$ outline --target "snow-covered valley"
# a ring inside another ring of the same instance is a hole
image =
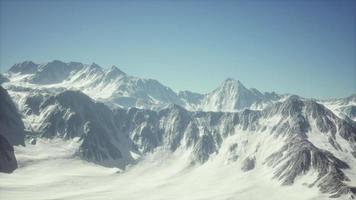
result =
[[[161,149],[148,155],[136,165],[127,167],[125,173],[116,168],[107,168],[76,158],[74,154],[76,141],[39,140],[36,145],[26,144],[26,147],[16,147],[15,150],[20,168],[11,174],[0,174],[0,193],[1,199],[39,200],[58,199],[86,200],[107,199],[118,199],[122,200],[141,199],[153,200],[166,199],[238,199],[322,199],[328,196],[320,193],[316,188],[308,188],[301,183],[309,183],[313,180],[306,178],[302,178],[293,186],[281,187],[279,183],[271,178],[271,172],[259,166],[255,171],[247,174],[241,171],[237,163],[226,164],[220,161],[218,157],[202,165],[191,167],[187,161],[187,155],[183,152],[170,153]]]

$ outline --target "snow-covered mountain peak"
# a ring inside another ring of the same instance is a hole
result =
[[[118,68],[114,65],[113,66],[109,68],[106,72],[106,74],[107,78],[111,79],[116,78],[122,76],[126,76],[126,73],[125,73]]]
[[[10,73],[29,74],[36,73],[38,65],[31,61],[25,61],[23,62],[17,63],[12,66],[9,70]]]
[[[236,89],[241,90],[247,90],[247,88],[238,80],[230,78],[227,78],[220,86],[219,88],[224,89],[232,90]]]
[[[258,90],[249,90],[239,81],[229,78],[224,81],[219,87],[210,93],[206,95],[203,101],[202,109],[212,111],[234,111],[241,110],[246,108],[250,108],[254,104],[256,105],[262,103],[263,95],[259,92],[255,92]]]

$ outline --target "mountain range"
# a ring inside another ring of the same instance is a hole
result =
[[[188,168],[207,165],[216,162],[234,166],[247,177],[262,171],[268,174],[281,185],[302,185],[308,188],[317,188],[320,192],[331,198],[350,199],[355,198],[356,164],[356,94],[345,98],[325,100],[310,99],[288,94],[278,94],[274,92],[261,92],[254,88],[248,89],[239,80],[227,79],[211,93],[203,94],[186,91],[176,92],[156,80],[139,78],[128,75],[115,66],[105,69],[95,64],[84,64],[77,62],[64,62],[56,60],[43,64],[39,64],[29,61],[16,64],[0,77],[0,124],[1,160],[9,161],[7,166],[0,165],[0,169],[5,172],[12,172],[17,166],[14,149],[17,145],[36,146],[37,141],[42,139],[71,141],[77,137],[78,146],[73,156],[106,167],[118,167],[123,174],[130,166],[140,165],[143,159],[161,150],[173,153],[184,152]],[[305,177],[309,178],[301,184],[298,180]]]

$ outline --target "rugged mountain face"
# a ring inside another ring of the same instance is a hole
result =
[[[323,104],[335,113],[342,118],[349,118],[354,121],[356,121],[356,94],[355,94],[348,97],[344,98],[328,100],[324,101],[321,101],[319,102]]]
[[[11,98],[7,92],[4,88],[0,86],[0,134],[12,145],[23,145],[24,143],[24,125],[21,119],[21,117],[16,107]]]
[[[81,144],[78,152],[80,156],[87,160],[110,166],[114,165],[122,168],[133,161],[130,154],[131,144],[130,140],[124,135],[119,130],[115,123],[111,110],[102,103],[97,103],[82,93],[77,91],[66,91],[53,96],[47,96],[35,95],[27,97],[23,106],[26,117],[30,120],[27,128],[32,131],[34,137],[58,138],[69,139],[79,137]]]
[[[261,93],[255,89],[248,89],[239,81],[232,79],[227,79],[216,89],[210,93],[205,96],[200,107],[201,110],[210,111],[223,111],[228,112],[241,110],[247,108],[255,108],[260,109],[264,107],[271,102],[273,96],[268,95],[266,96]]]
[[[149,79],[143,79],[130,76],[120,70],[114,66],[108,69],[103,69],[95,63],[88,65],[76,62],[65,63],[56,60],[51,62],[43,64],[36,64],[30,61],[16,64],[12,66],[6,75],[10,80],[9,86],[14,87],[26,87],[27,89],[60,91],[66,89],[80,90],[94,99],[102,101],[111,106],[125,108],[134,107],[146,109],[160,110],[170,104],[177,104],[189,110],[218,111],[238,111],[246,108],[255,109],[261,109],[272,102],[280,100],[282,96],[272,93],[263,94],[255,89],[248,89],[238,81],[231,79],[227,79],[221,86],[210,93],[204,95],[188,91],[184,91],[177,93],[155,80]]]
[[[85,65],[81,63],[74,62],[66,63],[57,60],[44,64],[36,64],[32,62],[25,62],[17,64],[11,67],[7,75],[11,82],[12,87],[24,87],[24,83],[28,89],[43,89],[60,90],[60,88],[80,90],[91,97],[105,102],[109,104],[127,108],[132,107],[155,109],[165,106],[170,103],[182,105],[183,101],[179,98],[177,94],[167,87],[155,80],[149,79],[142,79],[135,77],[129,76],[114,66],[106,70],[94,63],[90,65]]]
[[[186,109],[191,110],[197,110],[199,106],[200,104],[201,106],[202,100],[203,100],[205,95],[199,94],[200,93],[196,93],[189,91],[180,91],[178,94],[179,98],[183,101]]]
[[[60,138],[64,140],[79,138],[80,145],[77,152],[84,159],[107,166],[116,166],[123,168],[127,165],[136,162],[132,155],[143,157],[161,149],[170,152],[185,152],[191,166],[199,166],[214,161],[234,166],[243,173],[252,174],[258,171],[271,172],[273,179],[284,185],[300,184],[298,180],[309,177],[303,184],[310,187],[316,187],[333,197],[348,198],[355,198],[354,178],[353,174],[356,166],[356,125],[354,121],[355,96],[343,99],[316,102],[296,96],[279,95],[275,93],[262,93],[255,89],[248,89],[239,81],[228,79],[217,89],[205,95],[185,91],[178,94],[154,80],[136,78],[126,74],[114,66],[105,70],[95,64],[87,65],[73,62],[67,63],[54,61],[44,64],[36,64],[32,62],[25,62],[14,65],[6,75],[9,81],[2,83],[16,103],[23,116],[24,125],[6,92],[0,97],[6,101],[0,101],[0,130],[5,127],[0,136],[2,152],[11,152],[6,154],[0,154],[5,158],[13,158],[12,144],[23,144],[23,134],[19,137],[7,130],[27,130],[32,143],[36,142],[36,137],[51,138]]]
[[[24,126],[19,114],[15,106],[7,92],[4,88],[0,86],[0,172],[10,173],[17,168],[17,163],[16,158],[14,152],[13,145],[24,145]]]
[[[322,105],[310,100],[304,101],[296,96],[291,96],[286,101],[272,105],[261,111],[246,110],[236,113],[210,112],[190,112],[179,106],[173,105],[158,112],[133,108],[127,111],[119,109],[115,111],[115,116],[123,131],[129,135],[135,144],[135,148],[143,154],[153,151],[157,148],[164,148],[173,151],[181,150],[189,152],[192,164],[204,163],[211,159],[219,159],[227,163],[239,162],[242,170],[253,174],[254,168],[263,167],[272,168],[275,178],[285,185],[291,185],[298,177],[305,176],[309,173],[314,173],[318,176],[312,182],[307,184],[311,187],[315,186],[325,193],[329,193],[331,197],[353,197],[356,189],[346,183],[350,180],[343,170],[354,168],[343,160],[355,160],[356,128],[355,124],[339,118]]]

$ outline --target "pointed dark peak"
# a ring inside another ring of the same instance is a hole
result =
[[[79,62],[72,61],[68,63],[68,66],[73,67],[83,67],[84,66],[83,63]]]
[[[32,66],[37,65],[37,64],[32,61],[25,61],[17,64],[20,65],[24,65],[28,66],[29,65],[34,65]]]
[[[100,68],[101,70],[101,67],[97,64],[94,62],[91,64],[90,63],[90,67],[95,68]]]
[[[71,108],[75,107],[79,105],[87,105],[91,103],[92,103],[96,102],[80,91],[74,90],[67,90],[65,91],[60,93],[47,99],[41,106],[41,107],[45,107],[48,105],[54,104],[56,102],[67,107],[71,107]]]
[[[280,111],[284,114],[288,114],[290,115],[297,114],[295,113],[301,114],[303,110],[303,108],[306,113],[312,114],[313,117],[319,116],[327,114],[331,114],[333,115],[331,111],[330,111],[325,107],[321,104],[317,103],[315,100],[309,99],[304,99],[296,95],[291,95],[284,101],[280,107]]]
[[[238,80],[232,78],[228,78],[224,80],[223,83],[224,84],[240,84],[242,83]]]
[[[62,98],[66,99],[71,98],[84,99],[82,98],[89,99],[91,98],[89,97],[80,91],[78,90],[67,90],[65,91],[60,93],[55,96],[58,98]]]
[[[64,64],[65,66],[66,63],[62,61],[58,60],[53,60],[49,62],[48,61],[47,65],[63,65]]]
[[[9,70],[9,72],[13,73],[28,74],[32,74],[36,72],[38,67],[38,64],[37,64],[32,61],[23,61],[25,62],[18,63],[13,65]]]
[[[304,103],[300,98],[300,97],[296,95],[292,95],[282,102],[277,103],[272,105],[269,109],[267,109],[268,114],[273,114],[271,115],[277,114],[281,114],[281,115],[286,117],[296,115],[301,113],[303,109]]]
[[[39,71],[57,70],[59,68],[66,68],[67,66],[67,64],[66,63],[59,60],[53,60],[44,64],[40,64],[39,67]]]
[[[288,108],[292,108],[299,107],[303,105],[303,102],[299,96],[295,95],[292,95],[290,96],[282,103],[283,107]]]
[[[103,72],[102,68],[97,64],[93,62],[94,63],[84,65],[86,69],[91,70],[89,71]]]

